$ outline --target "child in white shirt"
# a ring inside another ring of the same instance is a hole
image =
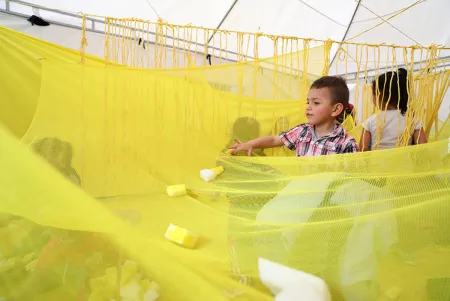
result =
[[[378,149],[386,149],[395,148],[405,129],[406,121],[405,115],[408,105],[408,72],[404,69],[400,68],[397,72],[388,72],[381,75],[372,83],[373,97],[374,103],[378,98],[381,111],[369,117],[364,125],[364,130],[360,142],[360,147],[361,151],[368,151]],[[413,133],[407,144],[419,144],[428,143],[421,124],[416,122]],[[378,131],[382,131],[378,138]],[[379,137],[378,145],[376,142]],[[384,125],[379,124],[381,121]]]

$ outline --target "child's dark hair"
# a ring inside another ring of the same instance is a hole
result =
[[[349,97],[350,93],[345,79],[341,77],[335,76],[324,76],[314,81],[310,88],[311,89],[315,89],[328,88],[330,92],[332,98],[333,104],[342,103],[345,110],[349,102]]]
[[[230,139],[223,151],[226,152],[229,147],[235,144],[235,139],[241,140],[242,142],[246,142],[258,138],[260,135],[260,123],[256,119],[249,117],[239,117],[234,123],[232,127],[232,131]],[[254,154],[258,156],[265,156],[264,151],[262,150],[254,150]]]
[[[383,74],[378,77],[378,80],[373,80],[372,84],[372,88],[374,95],[378,90],[381,97],[381,101],[384,105],[388,105],[389,103],[397,105],[402,115],[405,115],[406,111],[407,111],[409,95],[408,90],[408,74],[407,70],[401,68],[396,71],[391,71]]]
[[[51,163],[59,163],[60,167],[71,166],[72,162],[73,152],[73,148],[71,144],[65,141],[55,138],[46,137],[41,140],[36,142],[32,146],[35,151],[44,158]]]
[[[260,136],[260,125],[258,121],[252,118],[248,117],[240,117],[234,122],[233,127],[233,135],[234,137],[244,141],[252,140]]]
[[[71,144],[65,141],[55,138],[46,137],[32,144],[32,147],[36,153],[37,153],[42,157],[55,168],[60,172],[71,180],[71,181],[80,186],[81,184],[81,180],[79,176],[75,170],[72,166],[73,148]]]

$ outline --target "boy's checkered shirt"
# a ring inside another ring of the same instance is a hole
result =
[[[356,141],[339,125],[335,125],[333,132],[323,137],[317,137],[313,126],[309,124],[301,124],[286,132],[281,133],[280,137],[285,146],[292,150],[296,150],[296,156],[313,156],[337,154],[350,153],[358,152],[359,150]]]

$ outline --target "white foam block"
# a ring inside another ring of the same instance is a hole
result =
[[[209,182],[213,181],[216,178],[216,174],[212,171],[208,169],[204,169],[200,171],[200,176],[205,182]]]
[[[259,258],[258,263],[260,278],[263,284],[269,288],[275,296],[275,301],[331,301],[331,295],[325,282],[320,278],[315,276],[268,260],[263,258]]]

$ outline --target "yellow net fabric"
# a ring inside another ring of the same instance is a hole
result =
[[[117,64],[138,68],[184,68],[192,66],[192,61],[196,65],[210,65],[214,67],[202,69],[206,81],[237,94],[257,98],[278,100],[303,99],[313,76],[338,74],[344,76],[350,83],[355,84],[352,102],[355,107],[354,118],[357,124],[362,124],[372,115],[383,108],[380,102],[372,103],[373,93],[371,84],[380,74],[400,68],[406,69],[410,75],[409,80],[409,105],[404,132],[397,146],[407,146],[412,130],[419,120],[424,126],[425,134],[428,138],[431,132],[437,133],[439,129],[438,111],[450,84],[450,71],[447,67],[448,60],[443,53],[450,49],[435,45],[426,47],[417,45],[411,46],[368,44],[355,43],[348,41],[341,42],[256,33],[183,25],[170,24],[162,20],[155,22],[133,18],[113,18],[101,16],[92,16],[106,24],[100,28],[105,31],[104,41],[105,45],[104,54],[105,64]],[[386,121],[382,114],[378,114],[377,122],[379,134],[383,130]],[[89,49],[88,40],[82,40],[82,55]],[[84,22],[83,34],[89,29]],[[373,146],[377,149],[380,136]]]
[[[447,139],[419,146],[364,153],[305,158],[289,158],[279,151],[274,158],[264,151],[253,157],[229,157],[222,153],[234,137],[245,140],[304,122],[304,90],[295,87],[292,99],[263,97],[219,89],[206,80],[211,68],[163,69],[139,69],[100,64],[86,56],[83,64],[67,51],[33,41],[21,35],[2,29],[2,40],[7,35],[29,41],[26,51],[17,52],[16,65],[7,67],[7,73],[28,74],[26,70],[36,68],[32,76],[22,78],[20,87],[2,92],[2,105],[11,102],[24,106],[24,110],[10,109],[10,114],[25,121],[22,111],[34,116],[25,135],[20,137],[26,122],[18,123],[4,113],[0,130],[0,211],[2,215],[0,234],[0,296],[8,300],[146,300],[273,300],[272,294],[259,278],[265,267],[257,264],[260,257],[319,276],[326,281],[334,300],[379,300],[399,293],[404,300],[432,299],[449,292],[446,283],[450,277],[450,159]],[[199,242],[194,249],[183,248],[163,237],[171,223],[198,234]],[[225,171],[214,182],[206,183],[199,177],[199,170],[223,165]],[[187,196],[169,197],[166,193],[167,185],[186,184]],[[39,97],[22,92],[29,85],[35,87]],[[44,57],[39,63],[26,57],[30,52]],[[10,47],[5,41],[0,49],[13,57]],[[358,132],[350,119],[343,125]],[[282,288],[272,287],[274,293]],[[308,77],[318,76],[308,72]]]
[[[0,60],[0,66],[2,70],[0,77],[2,84],[2,88],[0,92],[0,102],[1,106],[0,115],[2,122],[6,124],[18,137],[22,137],[28,128],[34,115],[39,96],[41,75],[41,60],[46,59],[69,62],[80,62],[80,53],[76,51],[62,47],[22,34],[16,32],[4,27],[0,27],[0,49],[1,53]],[[86,63],[91,64],[103,65],[104,61],[98,58],[87,56]]]

